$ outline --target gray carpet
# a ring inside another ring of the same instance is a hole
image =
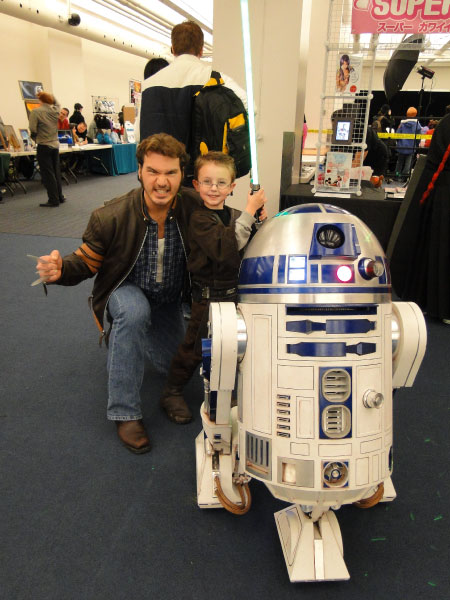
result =
[[[113,177],[97,175],[86,175],[78,177],[78,183],[63,184],[63,192],[68,200],[57,208],[43,208],[38,205],[47,201],[46,191],[38,178],[22,182],[28,191],[25,194],[18,186],[13,197],[7,192],[0,206],[0,233],[6,233],[81,238],[87,224],[91,212],[106,201],[125,193],[139,185],[136,172]]]
[[[164,380],[148,370],[142,390],[144,415],[154,447],[149,454],[134,456],[119,444],[114,425],[105,420],[106,376],[105,367],[106,351],[97,344],[98,335],[86,302],[92,286],[91,280],[70,288],[52,286],[46,298],[41,287],[28,287],[35,276],[33,265],[25,254],[45,254],[55,247],[65,255],[77,244],[74,239],[0,233],[0,304],[2,313],[0,343],[3,370],[0,383],[0,600],[185,600],[330,600],[440,600],[448,597],[449,577],[448,565],[449,441],[448,437],[450,326],[428,319],[429,342],[424,362],[413,388],[400,390],[394,400],[395,465],[393,479],[398,496],[394,503],[363,510],[348,505],[337,511],[351,581],[343,583],[290,584],[272,514],[286,505],[272,497],[265,485],[252,480],[253,506],[248,514],[240,518],[221,510],[199,510],[196,501],[194,437],[201,431],[199,408],[202,398],[200,378],[192,380],[186,394],[195,416],[192,423],[181,427],[170,423],[157,406]],[[59,219],[67,207],[75,206],[74,186],[67,188],[69,203],[47,215],[29,204],[39,219]],[[128,176],[100,179],[96,186],[85,185],[86,195],[102,185],[120,185]],[[0,208],[0,220],[7,205],[30,200],[18,195]]]

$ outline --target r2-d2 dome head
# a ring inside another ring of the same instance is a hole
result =
[[[305,204],[282,211],[264,225],[250,243],[245,253],[240,272],[239,283],[240,301],[246,303],[301,303],[342,304],[381,303],[390,302],[390,280],[384,252],[375,236],[361,220],[343,209],[327,204]]]

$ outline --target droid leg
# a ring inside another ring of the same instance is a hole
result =
[[[245,514],[250,507],[251,501],[247,483],[249,479],[244,473],[239,475],[237,407],[231,408],[231,396],[235,381],[237,358],[237,336],[238,328],[235,304],[229,303],[210,303],[210,338],[203,343],[203,373],[205,389],[205,399],[200,411],[203,428],[196,441],[197,487],[198,505],[202,508],[223,507],[236,514]]]
[[[233,483],[233,476],[236,470],[236,460],[238,437],[236,411],[232,408],[231,415],[231,424],[226,426],[219,426],[209,421],[202,404],[201,412],[204,423],[204,428],[196,438],[197,500],[200,508],[223,508],[218,498],[216,478],[219,477],[221,486],[226,497],[235,503],[240,503],[241,498],[236,487]],[[214,440],[214,435],[220,435],[222,448],[215,448],[210,439]]]
[[[315,521],[303,511],[299,505],[294,504],[274,514],[290,580],[294,582],[309,581],[348,580],[350,576],[343,559],[343,550],[342,539],[337,519],[333,511],[329,510],[325,512]]]

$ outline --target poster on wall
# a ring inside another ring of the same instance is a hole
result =
[[[390,33],[405,34],[422,33],[426,34],[435,33],[450,33],[450,5],[449,1],[428,0],[352,0],[352,34],[369,33]]]
[[[19,85],[23,101],[30,100],[37,100],[37,94],[41,91],[43,91],[43,85],[41,82],[23,81],[19,80]]]
[[[344,54],[340,54],[336,74],[336,92],[341,93],[348,93],[355,94],[360,91],[362,71],[362,64],[363,60],[361,56]]]
[[[136,104],[136,100],[140,100],[141,92],[141,88],[142,86],[141,81],[135,80],[129,80],[130,100],[131,103]]]

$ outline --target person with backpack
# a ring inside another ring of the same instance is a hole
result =
[[[193,157],[197,154],[193,152],[192,141],[192,125],[195,94],[201,90],[211,78],[212,72],[211,65],[202,61],[204,37],[201,29],[198,24],[192,21],[186,21],[175,26],[171,32],[172,52],[175,58],[172,63],[146,79],[142,87],[142,98],[140,112],[136,121],[135,136],[137,141],[155,133],[164,132],[173,136],[184,144],[191,157],[191,162],[186,168],[184,184],[191,185],[193,174]],[[246,105],[246,93],[229,77],[220,72],[225,87],[232,90]]]
[[[233,158],[221,152],[212,151],[198,157],[194,166],[194,186],[204,204],[193,212],[190,218],[188,231],[189,253],[186,265],[192,280],[192,302],[191,315],[184,340],[180,345],[172,361],[160,404],[170,420],[178,424],[191,422],[192,414],[183,396],[183,390],[202,360],[201,339],[207,336],[207,325],[210,302],[236,302],[237,296],[238,276],[243,250],[249,240],[255,220],[254,215],[259,208],[263,209],[259,219],[263,220],[267,216],[264,207],[266,199],[263,189],[248,194],[246,207],[243,212],[225,205],[225,200],[235,186],[236,170]]]
[[[413,157],[415,149],[419,146],[419,142],[413,139],[405,139],[407,138],[397,140],[397,150],[398,156],[395,171],[396,175],[396,179],[405,182],[409,177],[411,169]],[[422,127],[417,118],[417,109],[414,107],[409,107],[406,114],[407,118],[401,121],[400,125],[397,129],[397,133],[402,134],[408,134],[413,135],[421,133]]]

